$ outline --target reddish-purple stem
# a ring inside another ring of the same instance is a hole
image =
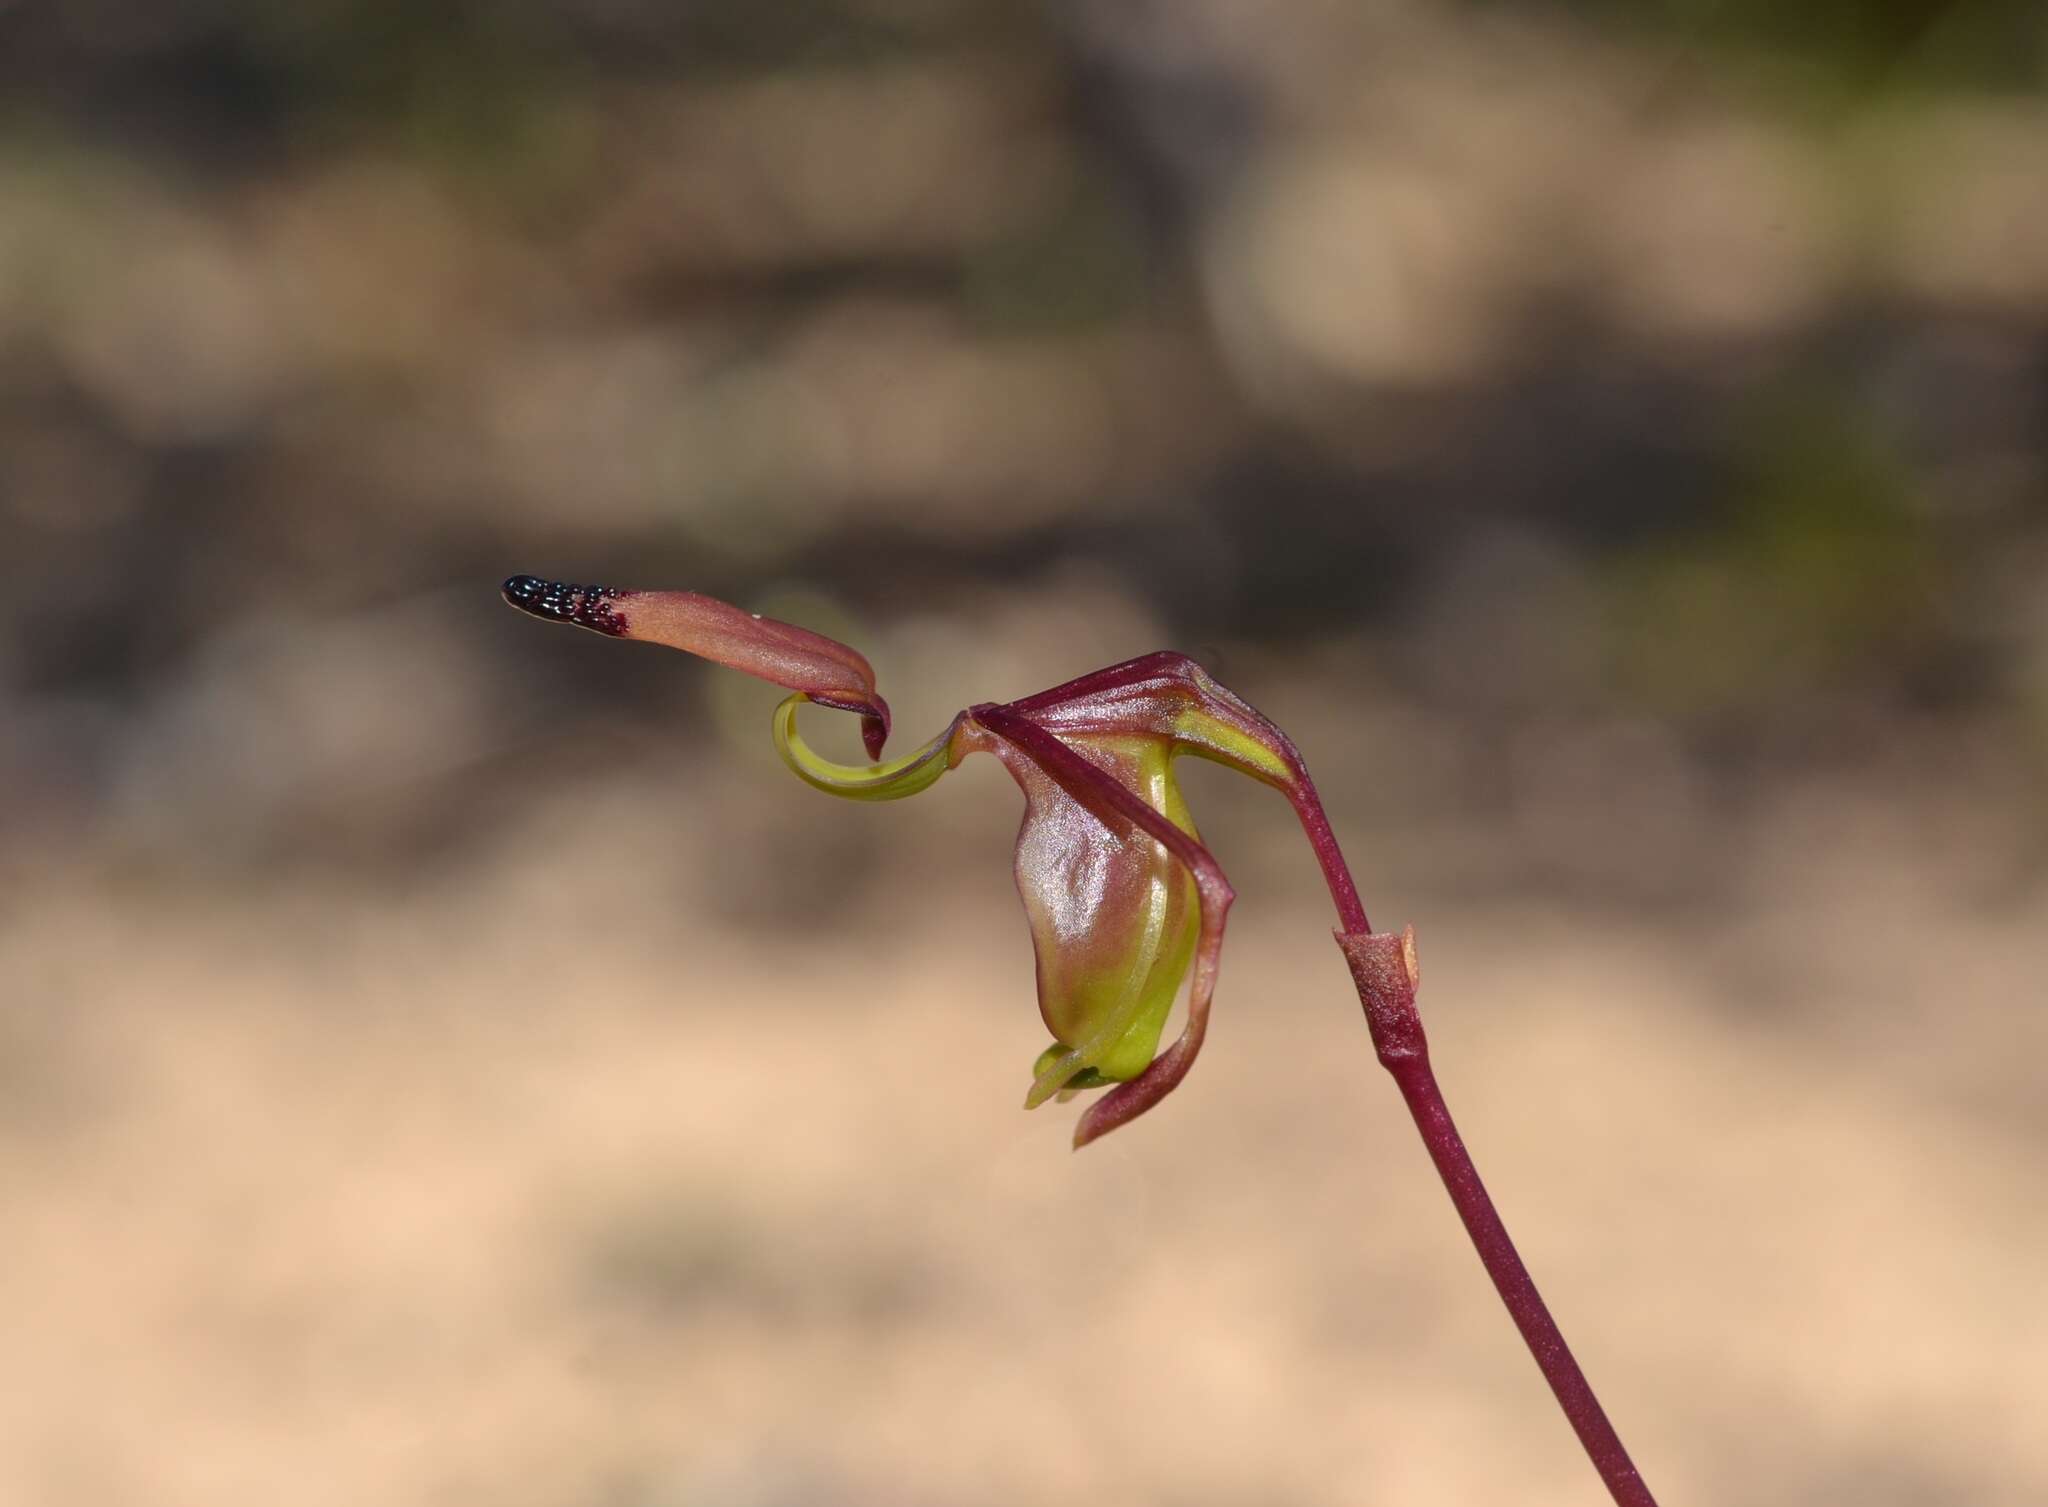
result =
[[[1352,878],[1316,794],[1304,775],[1294,801],[1345,924],[1336,936],[1351,968],[1379,1060],[1392,1076],[1483,1265],[1588,1456],[1619,1507],[1656,1507],[1655,1501],[1587,1381],[1521,1259],[1456,1128],[1430,1064],[1426,1036],[1415,1001],[1418,978],[1412,934],[1370,933]]]
[[[1345,933],[1370,934],[1371,926],[1354,881],[1314,785],[1291,740],[1285,740],[1285,752],[1297,773],[1297,782],[1287,793],[1321,868]]]
[[[1532,1280],[1470,1158],[1438,1087],[1425,1050],[1407,1059],[1380,1058],[1394,1078],[1454,1204],[1482,1261],[1531,1353],[1600,1476],[1619,1507],[1656,1507],[1655,1501],[1600,1404]]]

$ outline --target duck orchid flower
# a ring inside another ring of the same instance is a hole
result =
[[[1098,671],[1015,702],[970,706],[915,753],[882,762],[890,716],[864,656],[821,635],[690,592],[621,590],[516,576],[502,587],[507,602],[533,615],[604,634],[676,647],[791,690],[772,718],[775,747],[796,776],[823,792],[855,800],[894,800],[922,792],[973,752],[994,754],[1020,787],[1026,802],[1013,864],[1034,947],[1040,1013],[1053,1040],[1035,1062],[1026,1108],[1094,1087],[1110,1090],[1080,1118],[1073,1142],[1083,1146],[1155,1105],[1187,1076],[1206,1034],[1232,888],[1198,832],[1175,778],[1174,763],[1183,753],[1214,760],[1315,804],[1301,759],[1286,735],[1186,656],[1159,652]],[[807,702],[858,714],[871,764],[865,768],[830,762],[802,740],[796,713]],[[1191,971],[1185,1027],[1173,1045],[1159,1049],[1168,1014]]]
[[[971,705],[914,753],[883,762],[890,713],[861,654],[820,635],[691,592],[619,590],[515,576],[502,586],[507,602],[537,617],[685,650],[791,690],[773,716],[773,741],[789,768],[813,787],[850,800],[894,800],[923,792],[972,752],[994,754],[1023,791],[1025,806],[1013,863],[1035,950],[1040,1013],[1053,1040],[1035,1062],[1026,1108],[1091,1088],[1109,1089],[1077,1122],[1073,1143],[1081,1147],[1152,1108],[1186,1077],[1205,1038],[1232,888],[1200,837],[1174,778],[1174,762],[1185,753],[1215,761],[1277,788],[1289,799],[1321,866],[1341,923],[1335,936],[1349,964],[1379,1060],[1394,1078],[1476,1251],[1617,1507],[1656,1505],[1542,1301],[1470,1159],[1436,1083],[1415,999],[1419,978],[1412,932],[1373,933],[1307,770],[1285,734],[1184,655],[1148,654],[1011,703]],[[821,757],[800,737],[796,713],[806,701],[859,715],[869,766],[844,766]],[[1189,970],[1187,1021],[1177,1041],[1160,1051],[1164,1024]]]

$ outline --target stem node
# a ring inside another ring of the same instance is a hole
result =
[[[1390,1067],[1397,1061],[1426,1059],[1428,1052],[1426,1036],[1415,1001],[1420,977],[1412,925],[1398,933],[1335,933],[1337,941],[1349,964],[1380,1062]]]

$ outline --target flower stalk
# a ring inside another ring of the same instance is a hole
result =
[[[1280,790],[1293,806],[1337,909],[1336,940],[1350,968],[1379,1062],[1391,1074],[1479,1258],[1617,1507],[1656,1507],[1522,1262],[1456,1128],[1436,1080],[1416,1000],[1419,978],[1413,932],[1375,933],[1301,754],[1283,732],[1185,656],[1160,652],[1100,670],[1015,702],[972,705],[915,753],[882,763],[890,716],[867,660],[843,644],[691,592],[623,591],[517,576],[503,585],[505,600],[533,616],[684,650],[791,689],[771,728],[778,753],[812,787],[853,800],[890,801],[921,793],[973,752],[994,754],[1026,797],[1014,868],[1033,938],[1041,1014],[1055,1042],[1038,1056],[1026,1108],[1096,1087],[1109,1090],[1076,1123],[1074,1146],[1084,1146],[1152,1109],[1185,1079],[1206,1037],[1233,888],[1198,833],[1173,777],[1173,760],[1186,753],[1225,765]],[[796,713],[805,701],[858,714],[870,766],[843,766],[821,757],[801,738]],[[1184,975],[1188,998],[1183,1033],[1162,1051],[1157,1044]]]
[[[1656,1507],[1655,1501],[1583,1373],[1515,1247],[1455,1125],[1431,1066],[1426,1036],[1415,1001],[1419,980],[1412,926],[1400,934],[1338,931],[1336,939],[1351,969],[1378,1059],[1393,1079],[1482,1264],[1557,1401],[1618,1507]]]

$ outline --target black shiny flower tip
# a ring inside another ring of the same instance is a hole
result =
[[[613,609],[612,602],[618,593],[613,588],[548,580],[530,575],[518,575],[508,578],[501,587],[503,598],[517,609],[546,620],[576,625],[611,636],[624,636],[626,621]]]

